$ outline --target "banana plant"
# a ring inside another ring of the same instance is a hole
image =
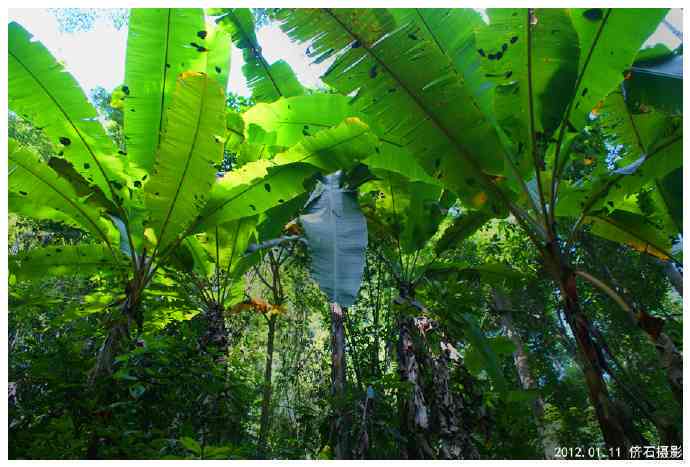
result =
[[[471,212],[463,213],[462,219],[479,217],[483,220],[473,228],[462,230],[456,227],[458,220],[451,221],[455,199],[438,180],[428,175],[408,153],[401,152],[391,158],[380,154],[373,158],[377,161],[370,169],[373,178],[361,185],[360,201],[369,226],[372,248],[387,267],[396,284],[398,296],[390,305],[396,314],[398,331],[398,364],[401,379],[409,389],[398,396],[406,408],[401,413],[401,429],[408,442],[401,443],[401,457],[406,458],[443,458],[448,459],[477,458],[477,452],[467,433],[461,428],[455,415],[457,401],[450,390],[447,378],[449,359],[448,343],[442,335],[441,355],[436,356],[419,336],[438,327],[430,318],[430,311],[416,297],[416,287],[433,269],[441,255],[452,244],[445,236],[444,244],[439,248],[440,229],[459,240],[462,235],[468,238],[484,221],[485,213]],[[423,369],[432,371],[434,380],[438,380],[433,394],[426,393],[423,387]],[[441,425],[449,428],[436,433],[430,419],[431,412],[439,414]],[[435,432],[441,441],[437,450],[431,437]],[[431,245],[436,245],[439,254],[434,254]]]
[[[287,9],[276,13],[285,32],[294,40],[310,44],[309,50],[316,60],[336,57],[322,80],[345,95],[353,94],[352,106],[377,120],[380,138],[396,143],[411,153],[428,173],[439,180],[468,207],[483,208],[498,215],[508,210],[543,255],[548,272],[559,287],[566,306],[566,314],[581,353],[586,357],[585,379],[607,446],[624,448],[645,441],[628,418],[612,401],[602,375],[602,366],[591,331],[592,325],[581,310],[574,271],[566,244],[563,219],[573,219],[577,230],[602,203],[617,202],[611,196],[636,193],[645,177],[661,178],[680,165],[681,129],[672,130],[649,146],[644,157],[631,167],[608,169],[600,181],[585,189],[587,199],[576,213],[558,207],[570,194],[562,182],[563,169],[572,162],[571,151],[576,134],[586,126],[604,98],[618,89],[641,46],[665,16],[667,10],[597,9],[515,9],[489,10],[488,25],[475,11],[406,9],[384,10],[323,9],[301,10]]]
[[[227,123],[224,93],[229,65],[229,38],[221,31],[205,23],[202,9],[149,9],[132,11],[128,43],[125,84],[120,88],[124,96],[126,148],[119,152],[107,137],[94,110],[75,81],[39,42],[32,41],[29,33],[14,22],[9,28],[9,108],[41,127],[59,150],[48,165],[39,161],[36,155],[12,143],[10,159],[10,191],[15,195],[10,209],[32,217],[62,219],[91,233],[94,240],[104,245],[107,256],[93,257],[100,250],[82,251],[69,247],[54,256],[40,249],[32,251],[22,264],[30,264],[33,258],[42,257],[44,263],[61,264],[86,271],[88,263],[100,262],[102,268],[118,268],[124,259],[129,263],[124,298],[110,305],[118,310],[100,354],[93,376],[111,373],[112,357],[122,349],[132,323],[142,327],[143,313],[140,306],[147,287],[159,269],[167,265],[186,238],[265,211],[306,192],[302,182],[323,170],[331,170],[373,153],[376,142],[367,125],[355,118],[308,136],[276,153],[271,160],[261,159],[219,178],[213,166],[223,159]],[[59,268],[47,268],[46,272],[64,270]]]
[[[132,13],[126,71],[127,83],[120,88],[126,96],[125,151],[117,151],[98,121],[96,113],[71,75],[67,74],[40,42],[31,41],[31,35],[18,24],[11,24],[9,45],[10,67],[9,92],[10,108],[44,129],[44,133],[58,146],[59,151],[48,164],[40,164],[20,148],[12,154],[11,165],[23,169],[12,175],[11,191],[28,195],[18,203],[18,211],[41,218],[49,213],[29,207],[43,204],[69,217],[91,233],[95,240],[104,243],[109,254],[97,258],[104,268],[117,266],[124,256],[130,264],[124,299],[110,305],[119,307],[121,316],[112,327],[100,354],[94,375],[111,372],[112,348],[121,350],[123,339],[129,333],[130,321],[142,327],[143,314],[140,308],[143,292],[159,265],[165,263],[168,255],[164,250],[183,238],[183,233],[202,205],[197,199],[204,199],[216,176],[209,164],[222,157],[222,138],[225,132],[224,89],[227,76],[211,77],[206,73],[208,67],[229,67],[229,55],[210,55],[188,45],[195,35],[199,42],[206,31],[202,10],[159,10],[136,11]],[[222,37],[211,33],[209,48],[222,45]],[[45,251],[35,250],[30,256],[48,258]],[[33,190],[37,183],[47,187],[49,192]],[[53,262],[62,263],[62,256],[51,256]],[[81,268],[80,262],[71,262],[70,267]],[[77,258],[89,260],[89,256],[73,254]],[[158,52],[171,50],[167,57]]]

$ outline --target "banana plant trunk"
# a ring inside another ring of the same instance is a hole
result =
[[[228,339],[223,306],[217,303],[213,303],[207,310],[207,329],[202,339],[203,347],[209,347],[220,353],[223,358],[227,356],[228,344]]]
[[[268,433],[270,426],[270,415],[272,391],[272,366],[274,347],[274,343],[276,320],[276,315],[272,315],[268,320],[268,328],[266,354],[266,360],[264,376],[263,392],[261,410],[259,438],[259,458],[265,458],[267,447]]]
[[[603,351],[593,338],[592,325],[581,309],[577,289],[576,276],[574,270],[562,263],[559,255],[552,252],[549,260],[553,261],[555,277],[558,282],[564,302],[564,307],[566,319],[574,335],[578,350],[583,358],[583,369],[590,401],[594,408],[607,447],[616,451],[621,457],[628,458],[631,446],[643,446],[647,444],[646,440],[635,427],[630,416],[630,411],[620,403],[614,402],[610,396],[603,375],[605,364]]]
[[[512,305],[508,297],[496,289],[492,290],[494,309],[501,314],[501,323],[505,331],[507,336],[515,346],[515,351],[513,354],[514,361],[520,383],[523,389],[530,390],[535,388],[536,384],[529,366],[528,358],[524,348],[522,340],[514,324],[512,314]],[[554,459],[557,445],[557,440],[551,435],[552,431],[545,424],[544,418],[545,406],[542,396],[539,393],[533,402],[532,408],[536,423],[537,429],[544,453],[544,458],[548,460]]]
[[[441,346],[442,350],[439,356],[431,358],[431,365],[433,369],[433,401],[432,408],[433,418],[439,434],[439,458],[447,460],[472,459],[479,459],[479,454],[468,433],[464,428],[461,418],[462,406],[462,400],[452,393],[450,383],[451,346],[444,339]]]
[[[346,459],[350,458],[349,441],[349,413],[347,409],[346,392],[346,374],[345,341],[344,314],[346,310],[336,303],[331,303],[330,307],[331,315],[331,341],[332,393],[335,403],[335,410],[332,428],[332,445],[335,459]]]
[[[106,337],[98,352],[95,365],[91,370],[89,374],[89,383],[94,384],[98,379],[109,376],[113,374],[113,366],[116,356],[126,350],[130,340],[130,330],[132,321],[136,321],[140,329],[142,325],[141,314],[139,309],[141,292],[140,290],[135,290],[133,286],[134,280],[126,288],[126,298],[120,309],[115,311],[116,317],[111,323],[109,323]]]
[[[415,350],[415,342],[413,336],[413,330],[414,324],[413,319],[401,313],[398,325],[399,330],[398,341],[398,364],[400,379],[410,388],[402,390],[398,398],[400,422],[400,429],[403,440],[401,444],[400,454],[403,459],[432,459],[436,457],[428,439],[429,425],[429,411],[422,387],[420,367]]]

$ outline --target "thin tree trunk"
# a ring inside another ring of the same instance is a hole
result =
[[[493,307],[501,316],[501,323],[505,330],[506,334],[515,346],[515,350],[513,356],[520,383],[523,389],[530,390],[536,387],[535,381],[532,375],[529,367],[528,358],[523,345],[522,340],[514,325],[512,315],[512,307],[509,298],[496,289],[492,289],[493,301]],[[544,410],[545,404],[540,393],[533,402],[533,412],[536,422],[539,437],[541,441],[545,459],[554,459],[557,445],[557,441],[552,435],[551,431],[545,426],[544,415]]]
[[[331,313],[331,327],[332,393],[335,403],[335,410],[332,428],[332,442],[335,459],[346,459],[350,458],[349,445],[349,419],[345,396],[346,384],[345,336],[344,321],[344,314],[346,310],[342,309],[337,303],[331,303],[330,307]]]
[[[266,453],[268,433],[270,426],[270,411],[272,391],[272,366],[274,347],[276,316],[272,315],[268,320],[268,332],[267,341],[266,360],[264,376],[263,393],[261,409],[261,413],[259,437],[259,457],[263,459]]]
[[[565,304],[565,315],[576,341],[578,350],[583,355],[583,369],[590,400],[595,410],[606,445],[620,453],[621,457],[628,457],[630,446],[643,446],[647,444],[646,440],[634,426],[628,410],[621,404],[611,400],[603,375],[603,371],[606,365],[601,348],[596,343],[593,338],[591,324],[581,309],[577,292],[576,277],[575,272],[571,269],[559,262],[556,264],[557,278]]]

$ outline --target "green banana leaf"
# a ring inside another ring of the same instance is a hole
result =
[[[155,163],[157,148],[161,141],[164,124],[164,113],[170,104],[175,88],[176,79],[179,74],[186,71],[203,72],[217,80],[222,90],[227,87],[230,53],[227,35],[212,28],[210,32],[205,24],[203,9],[188,9],[134,8],[130,16],[125,73],[124,127],[127,144],[127,156],[148,172],[152,170]]]
[[[466,211],[459,215],[443,232],[434,247],[437,254],[440,254],[449,249],[454,248],[460,244],[464,240],[468,238],[487,222],[491,219],[490,215],[483,211]]]
[[[572,23],[578,35],[580,46],[579,80],[571,113],[570,121],[574,127],[579,129],[584,126],[590,113],[601,101],[622,82],[624,72],[630,68],[638,52],[646,40],[656,29],[667,13],[668,9],[636,9],[632,8],[586,9],[571,9]]]
[[[117,150],[98,120],[97,112],[91,105],[76,81],[55,59],[41,42],[33,41],[30,33],[17,23],[11,22],[8,27],[8,94],[9,108],[42,130],[58,150],[58,154],[71,162],[76,170],[87,180],[96,186],[113,202],[116,198],[117,189],[113,182],[121,183],[127,180],[128,162],[117,154]]]
[[[399,244],[402,253],[412,253],[422,249],[429,239],[433,236],[444,217],[444,213],[440,202],[443,190],[441,186],[411,180],[398,173],[380,169],[372,169],[373,173],[378,179],[363,184],[360,189],[362,193],[369,193],[371,201],[364,210],[369,218],[373,216],[379,220],[375,223],[375,228],[382,229],[381,235],[394,237]]]
[[[251,239],[255,234],[258,216],[250,216],[252,217],[243,218],[227,223],[215,226],[209,229],[205,234],[199,235],[199,243],[209,257],[216,268],[222,271],[233,271],[244,254]]]
[[[216,176],[215,163],[222,160],[224,147],[222,137],[225,130],[225,98],[224,91],[217,82],[203,73],[185,72],[178,78],[172,102],[166,111],[165,125],[154,172],[145,186],[146,206],[150,213],[149,225],[157,235],[158,249],[162,248],[174,241],[192,222],[204,206]]]
[[[431,176],[436,177],[467,201],[481,191],[480,184],[487,177],[479,171],[496,174],[502,172],[506,155],[492,118],[484,113],[476,95],[479,82],[464,85],[464,79],[475,79],[479,74],[464,74],[455,67],[456,62],[449,57],[456,51],[447,49],[436,40],[435,27],[421,11],[408,9],[384,10],[346,9],[321,9],[317,10],[285,9],[278,14],[283,30],[294,40],[308,44],[316,61],[332,55],[337,57],[322,79],[344,95],[354,94],[352,105],[385,130],[378,136],[408,149]],[[452,46],[458,48],[468,41],[473,42],[473,31],[463,26],[461,16],[454,15],[452,22],[444,24],[447,29],[457,25],[456,31],[466,35],[453,41]]]
[[[500,366],[499,355],[504,354],[510,354],[514,349],[501,337],[493,338],[487,337],[481,329],[475,317],[467,313],[462,313],[461,318],[465,325],[466,337],[471,345],[466,351],[464,355],[464,362],[468,369],[473,375],[478,377],[485,370],[498,392],[505,394],[508,389],[508,385]]]
[[[303,94],[304,90],[293,71],[287,62],[280,60],[272,64],[268,63],[263,56],[255,32],[255,25],[251,10],[247,8],[233,8],[231,9],[216,9],[212,13],[219,16],[216,20],[219,25],[227,31],[236,47],[242,50],[244,60],[243,73],[247,81],[247,85],[252,91],[252,99],[256,102],[272,102],[282,97],[289,97]]]
[[[666,228],[677,234],[682,234],[683,230],[683,176],[682,167],[674,170],[664,177],[655,181],[656,190],[652,191],[652,196],[654,202],[652,216],[657,215]]]
[[[349,106],[348,97],[337,94],[312,94],[280,99],[270,103],[260,103],[247,110],[242,116],[244,121],[246,141],[254,144],[269,145],[285,148],[290,147],[307,137],[317,132],[340,124],[345,118],[357,116],[357,112]]]
[[[585,217],[584,222],[592,226],[591,230],[593,234],[612,241],[625,244],[636,250],[649,254],[663,260],[673,258],[672,250],[677,238],[665,232],[663,226],[655,225],[645,216],[622,210],[617,210],[610,213],[599,216],[594,215]]]
[[[342,167],[351,167],[375,150],[376,140],[367,126],[357,119],[348,119],[337,127],[319,132],[301,142],[270,160],[260,160],[246,164],[238,169],[227,173],[214,184],[207,203],[196,226],[197,231],[206,230],[214,225],[261,213],[273,207],[286,202],[305,192],[304,181],[319,171],[326,172]]]
[[[655,108],[673,114],[682,114],[683,89],[682,70],[683,58],[682,53],[673,53],[665,56],[661,59],[652,60],[643,56],[642,61],[639,54],[631,70],[630,76],[624,82],[627,95],[630,101],[637,104]]]
[[[494,105],[497,119],[512,141],[524,151],[518,156],[524,165],[534,168],[532,151],[535,150],[532,135],[538,133],[551,136],[562,122],[568,104],[573,96],[578,71],[577,66],[580,53],[578,39],[568,11],[564,9],[503,9],[488,9],[490,25],[477,30],[477,50],[485,76],[496,85]]]
[[[119,254],[113,256],[112,251],[105,245],[91,244],[93,245],[66,245],[35,248],[12,258],[10,270],[21,280],[33,280],[42,279],[48,276],[86,275],[92,275],[96,273],[109,274],[126,271],[129,265],[125,257]]]
[[[164,111],[168,107],[175,85],[177,75],[188,68],[194,71],[205,71],[205,65],[199,58],[199,52],[188,44],[197,40],[196,32],[204,30],[202,9],[162,9],[133,9],[130,16],[125,71],[124,127],[127,140],[128,157],[150,172],[155,162],[156,152],[161,137]]]
[[[72,185],[58,175],[51,167],[44,163],[39,155],[29,149],[23,148],[14,140],[10,138],[8,151],[9,191],[17,196],[10,198],[9,210],[38,219],[53,219],[54,210],[62,214],[57,220],[64,220],[64,215],[81,228],[90,233],[97,239],[105,243],[107,249],[114,253],[112,244],[117,242],[117,232],[105,217],[105,211],[89,202],[90,193],[77,193]]]

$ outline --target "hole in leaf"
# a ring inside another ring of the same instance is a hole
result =
[[[480,56],[484,57],[486,55],[483,49],[479,48],[481,49],[478,49],[478,52]]]
[[[250,204],[249,207],[254,211],[256,211],[256,207],[252,204]]]
[[[86,170],[90,169],[90,164],[88,163],[84,163],[83,166],[85,170],[86,168]]]
[[[139,180],[136,181],[135,180],[133,184],[135,188],[140,188],[142,186],[141,181],[137,181]]]
[[[601,20],[603,16],[603,12],[602,9],[596,8],[594,9],[589,9],[584,12],[583,11],[583,16],[587,19],[591,21],[597,21]]]
[[[517,36],[513,36],[512,38],[511,36],[510,43],[512,44],[516,43],[518,39],[518,37]]]
[[[69,146],[71,144],[71,140],[69,138],[65,137],[60,137],[59,140],[60,143],[65,146]]]
[[[221,68],[217,66],[215,66],[215,70],[219,75],[221,72]]]
[[[270,184],[266,183],[264,186],[265,190],[268,192],[272,191],[271,190],[271,188]]]
[[[197,32],[197,36],[202,39],[205,39],[207,36],[207,31],[203,30]]]
[[[196,48],[197,52],[206,52],[209,50],[204,47],[199,45],[194,42],[191,42],[190,45],[195,48]]]
[[[19,191],[19,194],[23,196],[27,196],[28,194],[27,192],[23,191]]]

